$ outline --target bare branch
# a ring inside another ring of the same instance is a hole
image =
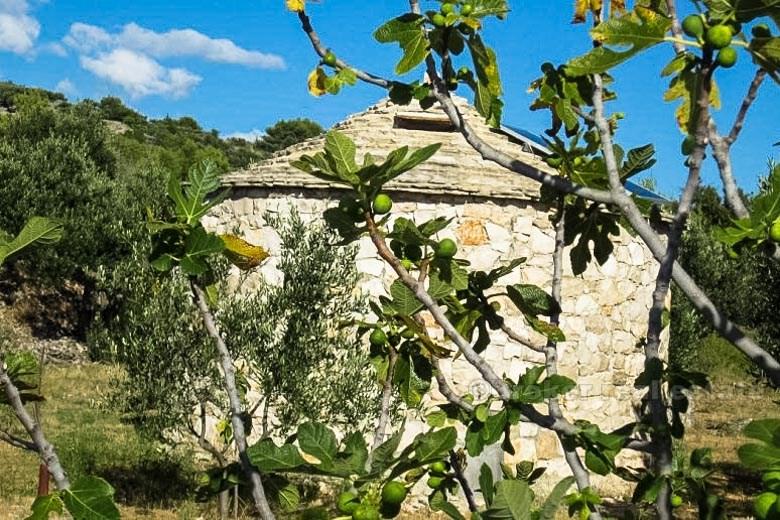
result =
[[[470,512],[478,512],[478,506],[474,494],[468,481],[465,476],[463,467],[457,453],[454,450],[450,452],[450,463],[455,475],[456,479],[460,485],[466,499]]]
[[[50,472],[58,489],[63,491],[71,486],[53,445],[47,440],[40,425],[31,416],[24,405],[17,387],[12,382],[5,369],[4,361],[0,355],[0,384],[3,388],[9,405],[18,419],[29,435],[39,456]]]
[[[756,98],[759,90],[766,76],[766,70],[759,69],[753,78],[730,131],[726,137],[720,135],[713,120],[709,121],[708,131],[713,154],[719,169],[721,180],[723,184],[726,204],[739,219],[748,218],[750,214],[740,195],[733,173],[731,157],[731,147],[738,138],[749,110]]]
[[[196,281],[191,278],[190,285],[194,301],[200,312],[206,330],[215,343],[219,354],[224,376],[225,389],[229,399],[231,412],[231,421],[234,439],[243,471],[250,480],[253,499],[259,514],[265,520],[274,520],[274,515],[267,501],[259,472],[252,464],[247,453],[248,446],[245,428],[242,419],[242,406],[236,384],[234,361],[222,337],[203,291]]]
[[[438,358],[433,357],[431,362],[434,369],[434,375],[437,382],[439,392],[450,402],[468,413],[474,413],[474,406],[455,392],[449,384],[440,367],[440,362]]]
[[[0,440],[9,444],[14,447],[25,450],[37,452],[37,448],[34,443],[21,438],[4,431],[0,431]]]
[[[760,88],[767,74],[766,70],[762,69],[758,69],[750,85],[747,93],[742,103],[739,111],[727,139],[729,144],[733,144],[737,139],[744,125],[747,113],[757,97]]]
[[[565,204],[561,197],[555,230],[555,246],[553,254],[553,264],[552,297],[560,306],[562,289],[564,255],[565,245]],[[557,431],[564,457],[571,470],[579,491],[590,487],[590,475],[581,460],[579,455],[574,448],[567,448],[568,444],[565,440],[565,435]],[[557,365],[558,359],[557,344],[553,341],[548,341],[544,349],[545,357],[545,366],[548,377],[557,374]],[[564,417],[557,397],[552,397],[547,401],[550,416],[559,420]],[[550,317],[550,323],[557,326],[560,322],[560,312],[555,312]],[[601,518],[598,508],[594,506],[589,517],[597,520]]]

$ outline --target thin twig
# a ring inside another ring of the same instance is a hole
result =
[[[565,203],[561,195],[559,202],[557,220],[555,224],[555,245],[553,255],[552,297],[560,309],[562,289],[565,242]],[[575,448],[570,448],[563,434],[557,433],[566,461],[574,477],[579,491],[590,487],[590,476]],[[549,339],[544,349],[545,357],[545,366],[548,377],[557,374],[558,355],[556,342]],[[551,397],[547,402],[550,416],[560,420],[563,416],[558,397]],[[550,323],[557,326],[560,322],[560,312],[553,312],[550,318]],[[592,506],[590,517],[597,520],[601,517],[597,506]]]
[[[322,44],[318,34],[313,28],[309,16],[303,11],[299,11],[298,15],[303,30],[307,35],[315,51],[320,57],[324,57],[329,50]],[[365,82],[387,89],[393,84],[388,80],[356,68],[348,64],[339,58],[336,59],[336,67],[339,69],[351,69],[359,79]]]
[[[478,507],[473,490],[465,476],[463,467],[457,453],[453,449],[450,452],[450,464],[453,470],[456,479],[460,485],[467,502],[470,512],[478,512]]]
[[[0,440],[5,442],[16,448],[17,448],[29,451],[37,452],[36,446],[34,443],[21,438],[4,431],[0,431]]]
[[[443,373],[440,366],[439,358],[433,357],[431,363],[434,370],[434,375],[437,382],[439,392],[450,402],[470,414],[474,412],[474,406],[459,395],[458,395],[450,385]]]

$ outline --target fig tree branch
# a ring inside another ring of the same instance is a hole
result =
[[[724,188],[725,200],[728,207],[739,219],[748,218],[750,214],[741,196],[733,173],[731,157],[731,147],[738,138],[749,110],[757,97],[760,88],[766,76],[766,70],[758,69],[744,98],[729,134],[725,137],[719,134],[715,122],[710,120],[708,129],[710,142]]]
[[[439,392],[450,402],[468,413],[474,413],[474,406],[456,393],[447,380],[441,369],[439,359],[434,356],[431,361],[434,371],[434,376],[437,382]]]
[[[321,43],[319,36],[312,26],[309,16],[303,11],[299,11],[298,15],[303,30],[307,35],[317,55],[323,59],[329,50]],[[336,59],[336,67],[340,69],[344,68],[352,70],[361,81],[387,89],[392,85],[391,81],[351,66],[339,58]]]
[[[15,415],[29,435],[39,456],[48,469],[58,489],[63,491],[71,486],[64,470],[54,447],[46,438],[41,427],[28,412],[24,405],[18,390],[7,374],[2,356],[0,356],[0,384],[3,388],[7,400]]]
[[[397,355],[395,348],[388,344],[388,366],[386,376],[383,385],[383,389],[379,416],[375,430],[371,453],[372,453],[384,442],[385,434],[389,420],[390,412],[390,408],[393,390],[393,380]]]
[[[678,262],[674,262],[672,276],[674,281],[701,315],[710,322],[714,329],[733,344],[767,374],[775,385],[780,385],[780,363],[750,338],[735,324],[728,319],[714,304]],[[612,189],[615,204],[650,250],[658,262],[663,262],[666,255],[666,247],[660,237],[647,221],[629,195],[623,189]],[[598,103],[599,109],[594,114],[601,139],[608,171],[612,178],[618,171],[617,164],[611,148],[612,140],[610,128],[604,114],[603,101],[600,89],[596,89],[599,95],[594,95],[594,104]]]
[[[201,288],[195,280],[191,279],[190,285],[194,301],[200,312],[203,323],[209,335],[215,343],[223,370],[225,389],[229,399],[234,440],[239,456],[242,468],[251,484],[251,492],[255,506],[263,520],[274,520],[274,515],[268,503],[259,472],[252,464],[247,453],[248,447],[246,433],[242,418],[243,411],[236,383],[234,361],[225,343],[214,318],[213,314],[208,305],[206,296]]]
[[[553,274],[551,296],[560,309],[562,288],[565,241],[565,203],[561,194],[559,205],[559,209],[555,226],[555,243],[553,255]],[[576,448],[570,447],[570,443],[566,443],[564,434],[556,432],[567,463],[574,477],[579,491],[590,487],[590,475],[581,460]],[[548,377],[557,374],[558,351],[556,342],[549,340],[544,348],[545,360],[545,367]],[[557,397],[551,397],[547,402],[550,416],[560,420],[564,417]],[[560,322],[560,312],[553,312],[550,318],[550,323],[557,326]],[[597,520],[602,517],[597,507],[594,505],[589,516]]]
[[[14,447],[25,450],[37,452],[36,446],[34,443],[21,438],[4,431],[0,431],[0,441],[5,442]]]
[[[468,481],[465,476],[463,467],[460,459],[457,453],[453,449],[450,453],[450,464],[453,470],[456,479],[460,485],[466,499],[469,509],[472,513],[478,511],[478,506],[472,489]]]

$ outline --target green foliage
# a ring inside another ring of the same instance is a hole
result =
[[[24,269],[29,275],[50,280],[52,284],[60,284],[62,278],[84,277],[86,272],[100,265],[109,265],[126,252],[126,245],[120,237],[129,231],[141,235],[142,227],[136,224],[145,207],[155,205],[156,199],[149,185],[156,178],[157,172],[123,174],[118,168],[111,144],[111,137],[105,130],[96,111],[86,106],[76,106],[58,109],[40,97],[26,94],[16,96],[16,114],[0,119],[0,175],[4,180],[4,188],[0,197],[0,229],[18,229],[33,215],[46,215],[58,218],[62,224],[63,237],[61,247],[44,252],[33,252],[24,263]]]
[[[773,223],[780,220],[780,165],[775,165],[772,169],[760,194],[753,198],[750,204],[751,213],[749,218],[734,220],[730,226],[719,227],[714,230],[714,236],[728,247],[729,253],[735,256],[746,248],[754,249],[769,241],[769,230]]]
[[[275,153],[310,138],[323,134],[323,128],[317,123],[309,119],[303,118],[287,120],[280,121],[270,127],[266,128],[264,135],[258,141],[256,145],[258,149],[267,154]]]
[[[738,451],[740,462],[753,470],[766,471],[780,470],[780,420],[774,419],[762,419],[753,421],[746,426],[743,433],[748,437],[759,441],[761,443],[751,443],[741,446]]]
[[[266,216],[266,221],[280,236],[281,246],[276,267],[284,276],[281,284],[261,283],[256,291],[222,299],[218,316],[228,345],[236,356],[251,361],[250,379],[257,384],[266,402],[280,419],[275,433],[289,433],[303,418],[334,424],[366,427],[365,420],[376,413],[377,393],[365,348],[350,325],[355,316],[365,311],[365,302],[355,294],[359,276],[355,267],[355,248],[333,248],[334,232],[317,224],[305,224],[294,211],[287,217]]]
[[[766,345],[772,355],[777,355],[776,346],[780,337],[780,328],[775,321],[766,319],[780,303],[778,288],[780,284],[780,268],[760,251],[744,246],[738,259],[727,254],[727,246],[713,237],[714,231],[728,227],[731,216],[713,187],[699,189],[681,247],[680,262],[717,306],[735,321],[748,328],[759,343]],[[670,361],[673,366],[715,373],[726,379],[735,380],[743,377],[750,367],[738,353],[732,353],[728,346],[711,337],[712,329],[696,312],[678,289],[673,287],[671,321]],[[746,205],[752,207],[749,198]]]
[[[37,358],[30,352],[13,352],[7,355],[3,352],[5,346],[0,343],[0,363],[4,363],[4,369],[11,382],[16,388],[23,403],[42,401],[43,399],[38,387],[38,380],[40,371]],[[0,404],[9,404],[6,395],[0,395]]]

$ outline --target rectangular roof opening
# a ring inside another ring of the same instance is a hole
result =
[[[421,113],[415,113],[405,114],[401,113],[394,116],[394,128],[409,130],[433,132],[453,132],[456,128],[447,117],[426,115]]]

